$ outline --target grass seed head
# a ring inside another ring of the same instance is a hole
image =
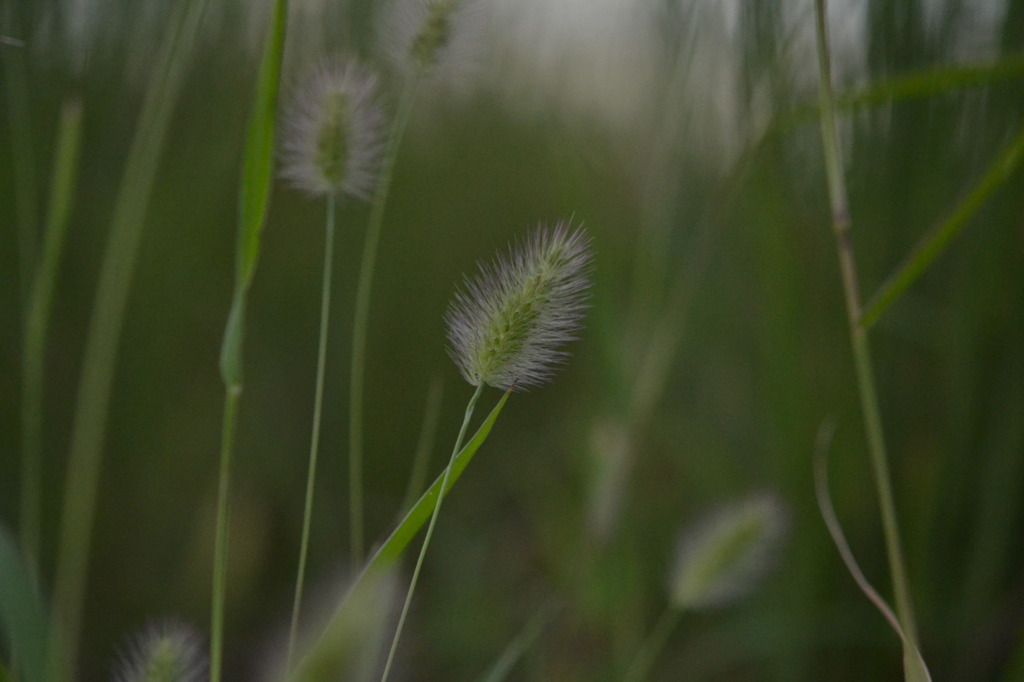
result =
[[[282,175],[297,187],[315,195],[346,194],[363,200],[369,197],[378,181],[383,145],[383,113],[376,100],[376,77],[352,61],[331,60],[321,63],[306,84],[295,92],[284,119],[284,132],[282,138]]]
[[[686,530],[680,540],[670,584],[670,602],[677,609],[711,609],[725,606],[752,592],[763,575],[773,566],[787,528],[787,516],[780,501],[772,495],[762,494],[719,509],[701,522]]]
[[[450,354],[466,380],[473,385],[487,384],[502,389],[514,388],[521,389],[546,383],[568,354],[560,348],[574,337],[584,316],[589,285],[588,272],[592,257],[589,238],[581,227],[572,228],[567,222],[550,229],[542,226],[491,264],[480,264],[477,277],[467,279],[449,307],[446,317]]]
[[[173,621],[149,626],[134,638],[119,664],[117,673],[114,677],[115,682],[199,682],[207,677],[207,661],[199,638],[190,627]]]

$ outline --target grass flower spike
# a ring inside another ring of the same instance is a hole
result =
[[[458,292],[446,315],[451,354],[467,381],[476,388],[466,407],[462,425],[440,483],[428,525],[388,655],[381,682],[387,682],[405,621],[454,466],[476,406],[485,386],[490,385],[506,391],[543,383],[551,377],[554,368],[567,354],[558,347],[573,338],[582,321],[589,282],[587,272],[592,257],[589,238],[581,227],[571,228],[570,223],[559,223],[554,229],[538,228],[527,240],[513,247],[492,266],[481,265],[477,278],[466,281],[464,290]]]
[[[676,609],[707,609],[725,606],[752,591],[763,574],[772,566],[787,526],[786,514],[780,502],[774,496],[762,495],[724,507],[686,532],[681,538],[670,585],[670,600]]]
[[[410,73],[454,76],[471,61],[477,45],[479,14],[476,0],[396,0],[384,18],[381,28],[382,39],[393,63],[403,72]]]
[[[282,175],[299,188],[315,195],[335,195],[344,194],[363,199],[369,198],[377,182],[383,148],[384,115],[376,100],[377,79],[353,61],[328,60],[322,63],[307,83],[295,95],[284,119],[284,132],[282,138]]]
[[[559,347],[574,338],[586,309],[587,269],[592,258],[587,235],[581,228],[571,229],[567,223],[561,223],[551,230],[540,227],[525,241],[513,247],[493,265],[481,264],[478,276],[466,281],[463,290],[458,292],[446,315],[450,353],[465,379],[472,385],[486,384],[500,389],[523,388],[542,384],[550,379],[556,366],[567,356]]]
[[[149,628],[135,639],[114,678],[115,682],[199,682],[206,679],[207,665],[198,636],[188,627],[175,623],[165,623]]]

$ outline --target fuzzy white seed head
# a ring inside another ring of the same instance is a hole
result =
[[[297,187],[315,195],[347,194],[362,199],[368,198],[377,183],[383,148],[384,115],[376,100],[377,79],[353,61],[332,60],[321,63],[306,84],[295,92],[285,113],[281,146],[282,175]]]
[[[774,564],[788,525],[787,515],[780,501],[772,495],[762,494],[719,509],[701,522],[686,530],[680,539],[670,585],[670,602],[677,609],[711,609],[725,606],[753,591],[761,578]]]
[[[493,264],[481,263],[476,277],[466,279],[463,287],[455,296],[447,312],[449,352],[464,378],[472,385],[486,384],[502,389],[520,389],[545,383],[568,355],[560,346],[574,339],[584,316],[589,285],[588,270],[592,257],[589,238],[580,226],[571,230],[569,223],[560,223],[554,229],[538,228],[525,240],[513,246]]]
[[[122,657],[114,678],[115,682],[199,682],[207,677],[207,661],[199,638],[190,627],[174,622],[165,622],[149,626],[140,634],[134,637]]]
[[[441,75],[451,79],[466,68],[473,60],[474,53],[478,51],[481,19],[481,13],[478,0],[395,0],[380,22],[381,42],[391,61],[402,72]]]

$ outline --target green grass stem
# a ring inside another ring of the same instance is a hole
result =
[[[240,390],[229,387],[225,393],[219,466],[217,508],[216,529],[211,607],[210,662],[210,681],[215,682],[220,681],[223,664],[223,630],[226,596],[226,583],[230,511],[229,507],[230,491],[230,474],[236,424],[236,417],[239,398],[241,394]]]
[[[321,425],[324,381],[326,370],[326,353],[328,334],[336,216],[336,205],[334,196],[328,196],[326,214],[325,247],[322,282],[320,321],[313,420],[299,558],[291,618],[287,654],[287,668],[290,670],[296,642],[309,541]]]
[[[434,507],[414,570],[391,645],[383,673],[380,682],[385,682],[388,678],[407,615],[415,590],[424,560],[443,502],[444,493],[437,495]],[[467,405],[462,423],[449,461],[445,469],[441,485],[441,492],[447,489],[456,456],[459,454],[469,424],[479,398],[482,394],[485,384],[481,381],[474,392]]]
[[[648,676],[657,658],[675,629],[683,613],[680,609],[668,607],[664,612],[648,636],[644,641],[626,674],[623,678],[623,682],[640,682]]]
[[[511,392],[506,391],[475,433],[445,470],[424,493],[387,538],[373,554],[331,618],[318,640],[314,643],[298,668],[302,670],[306,661],[318,657],[331,645],[329,634],[338,622],[344,620],[352,605],[364,602],[365,595],[392,569],[411,541],[431,517],[442,490],[447,493],[458,479],[489,435]]]
[[[369,310],[375,267],[385,211],[398,150],[412,114],[420,80],[419,74],[413,76],[403,90],[395,117],[388,135],[377,188],[372,201],[368,226],[365,238],[357,287],[354,317],[350,380],[349,464],[350,526],[351,559],[355,567],[362,565],[364,550],[363,480],[363,452],[364,448],[363,427],[365,363]]]
[[[433,452],[440,415],[443,395],[443,380],[439,377],[435,377],[430,384],[418,439],[408,483],[406,493],[400,508],[403,513],[410,508],[425,483],[430,456]]]
[[[277,0],[259,70],[252,114],[248,123],[240,193],[240,212],[237,242],[235,287],[220,354],[220,371],[225,387],[221,450],[219,460],[217,512],[211,597],[210,656],[210,682],[220,682],[223,656],[223,637],[228,549],[230,474],[238,402],[243,386],[243,346],[248,293],[258,260],[262,231],[266,221],[273,175],[278,96],[288,14],[288,0]]]
[[[960,204],[953,210],[949,216],[919,242],[896,272],[888,278],[861,316],[861,325],[869,330],[893,303],[913,284],[961,232],[997,189],[1001,187],[1015,172],[1024,158],[1024,125],[1022,125],[1016,136],[997,156],[987,171]]]
[[[41,539],[42,454],[41,440],[43,417],[46,340],[60,260],[64,245],[77,171],[82,125],[82,102],[74,96],[67,99],[62,106],[55,153],[42,253],[31,288],[27,312],[22,364],[23,388],[21,415],[23,451],[20,487],[20,538],[26,555],[33,564],[38,561]]]
[[[137,259],[147,209],[162,147],[178,95],[182,87],[207,0],[194,0],[181,6],[180,14],[171,24],[162,44],[145,99],[113,213],[110,238],[102,265],[87,336],[72,431],[54,584],[54,627],[61,630],[66,648],[64,661],[57,660],[60,654],[54,654],[53,666],[73,669],[76,658],[83,611],[90,545],[110,398],[123,319]]]
[[[833,230],[836,240],[865,430],[874,474],[895,598],[897,616],[906,640],[904,660],[910,659],[906,652],[918,650],[918,638],[898,526],[890,476],[883,429],[866,329],[861,322],[861,305],[851,235],[851,222],[837,130],[834,97],[832,92],[830,57],[825,4],[824,0],[816,0],[816,19],[820,82],[821,129]],[[912,679],[912,667],[905,667],[908,680]]]

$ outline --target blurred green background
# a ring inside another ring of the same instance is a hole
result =
[[[888,680],[900,677],[899,640],[854,585],[827,534],[814,498],[811,464],[816,431],[826,416],[836,419],[831,478],[836,509],[864,571],[884,595],[891,594],[877,505],[862,429],[815,115],[817,73],[811,4],[631,0],[480,0],[460,66],[425,87],[396,166],[371,313],[366,402],[368,536],[380,540],[392,528],[402,500],[430,383],[440,377],[445,394],[430,477],[441,469],[471,391],[446,355],[442,315],[462,275],[541,221],[583,220],[593,237],[596,259],[593,308],[571,360],[551,385],[513,396],[488,441],[446,502],[399,653],[401,680],[478,680],[538,611],[554,613],[513,680],[616,680],[664,608],[666,579],[678,531],[710,508],[764,489],[777,492],[790,509],[791,530],[777,567],[753,597],[719,612],[686,615],[653,671],[659,680]],[[89,576],[81,680],[108,680],[120,645],[150,619],[172,615],[207,629],[222,398],[217,358],[232,288],[240,159],[268,3],[212,2],[161,159],[118,355]],[[1024,668],[1024,175],[1011,173],[951,246],[873,329],[871,339],[901,525],[925,657],[940,680],[1022,680]],[[862,295],[869,299],[922,235],[950,214],[1024,124],[1024,1],[830,2],[836,89],[849,94],[929,71],[926,88],[896,87],[842,110],[841,126]],[[46,350],[43,586],[50,580],[82,348],[113,204],[169,3],[86,0],[7,2],[1,8],[5,35],[26,43],[0,45],[5,67],[17,49],[27,65],[34,183],[46,195],[60,101],[77,92],[84,102],[84,145]],[[227,623],[227,680],[256,679],[286,630],[301,524],[314,379],[324,204],[277,183],[252,294],[235,468]],[[335,590],[348,571],[346,452],[348,364],[353,296],[368,208],[351,202],[341,209],[320,467],[309,573],[314,596]],[[3,80],[0,158],[0,522],[17,529],[21,311],[9,82]],[[293,2],[282,97],[316,57],[342,50],[382,69],[385,98],[392,109],[398,81],[381,52],[377,2]]]

